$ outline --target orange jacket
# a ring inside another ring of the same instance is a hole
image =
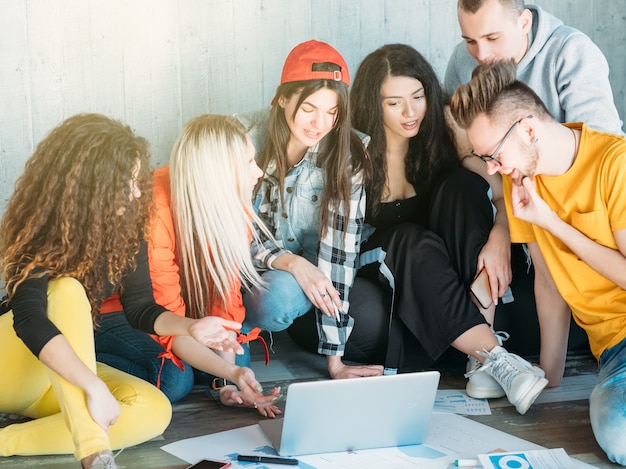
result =
[[[185,316],[185,305],[181,295],[180,276],[178,264],[175,233],[171,210],[170,181],[168,165],[154,170],[154,178],[153,195],[155,207],[150,229],[150,238],[148,244],[148,257],[150,268],[150,274],[155,301],[160,305],[181,316]],[[226,305],[219,301],[212,305],[207,315],[218,316],[242,323],[245,317],[245,309],[243,305],[240,282],[232,289]],[[173,336],[160,336],[152,335],[154,339],[161,344],[166,351],[163,357],[173,359],[175,363],[180,364],[178,359],[171,351]],[[123,310],[117,294],[102,304],[101,311],[103,313]],[[238,341],[242,343],[255,340],[261,329],[255,328],[248,335],[238,334]]]

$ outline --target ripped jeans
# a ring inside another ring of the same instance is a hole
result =
[[[626,338],[620,343],[604,352],[600,358],[599,382],[592,391],[590,398],[590,417],[593,433],[600,447],[604,450],[611,461],[626,466]]]

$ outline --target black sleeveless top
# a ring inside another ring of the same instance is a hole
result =
[[[365,220],[369,225],[374,226],[377,230],[381,230],[393,227],[401,223],[410,222],[416,223],[424,225],[427,220],[427,210],[425,210],[423,202],[418,199],[418,196],[414,196],[407,199],[381,203],[376,213],[372,215],[371,210],[367,210]]]

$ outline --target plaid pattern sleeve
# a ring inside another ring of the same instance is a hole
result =
[[[339,213],[331,211],[326,236],[320,240],[318,263],[318,268],[328,276],[341,296],[342,304],[339,321],[316,310],[317,323],[319,338],[318,352],[322,354],[343,356],[345,349],[345,345],[353,328],[354,320],[348,313],[349,307],[349,292],[354,280],[365,214],[366,197],[361,175],[357,175],[353,178],[352,185],[353,189],[348,210],[340,208]]]
[[[260,271],[272,269],[272,264],[277,257],[289,251],[278,246],[276,242],[265,235],[255,223],[255,235],[252,240],[251,247],[251,254],[253,258],[253,262],[256,269]]]
[[[278,222],[277,217],[278,213],[279,187],[278,183],[273,176],[267,174],[262,183],[254,205],[258,215],[272,235],[276,237]],[[280,246],[278,242],[265,234],[255,222],[254,227],[254,234],[251,246],[251,253],[255,267],[259,270],[264,270],[271,269],[273,261],[281,255],[289,251]],[[269,171],[273,171],[273,165],[270,165]]]

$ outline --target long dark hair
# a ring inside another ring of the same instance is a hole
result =
[[[417,135],[410,140],[408,153],[406,157],[406,178],[414,187],[419,198],[425,200],[429,197],[434,183],[443,173],[460,164],[451,132],[445,121],[444,107],[448,100],[432,67],[420,53],[410,46],[401,44],[392,44],[384,46],[369,54],[360,65],[356,74],[350,96],[351,100],[352,123],[355,128],[369,135],[371,139],[368,150],[372,163],[372,177],[368,187],[368,208],[376,213],[385,187],[387,170],[386,155],[387,144],[383,122],[382,100],[380,90],[387,77],[405,76],[419,80],[423,84],[427,105],[426,113]]]
[[[341,207],[348,210],[352,188],[352,176],[370,168],[365,163],[366,157],[363,145],[351,128],[349,106],[349,98],[347,86],[342,81],[324,80],[307,80],[285,83],[279,86],[270,113],[269,135],[266,144],[259,157],[259,165],[265,174],[271,160],[275,159],[276,169],[275,175],[279,183],[281,199],[283,195],[284,183],[288,168],[286,149],[290,138],[290,130],[286,119],[294,116],[285,116],[285,110],[278,104],[280,96],[288,99],[300,92],[294,113],[298,111],[303,102],[316,91],[325,88],[336,91],[338,99],[338,106],[336,122],[332,130],[322,139],[317,164],[324,172],[324,190],[320,206],[320,237],[325,234],[328,224],[329,209],[332,207],[337,213]]]

